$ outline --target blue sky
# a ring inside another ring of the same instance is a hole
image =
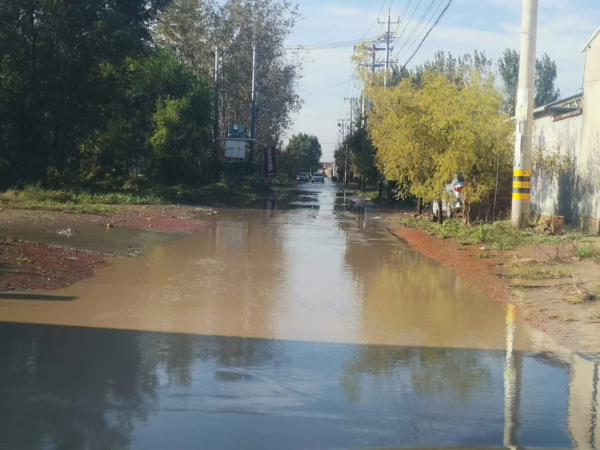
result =
[[[454,0],[443,19],[430,35],[408,67],[432,58],[435,52],[441,50],[457,55],[482,50],[496,61],[506,47],[520,49],[521,0]],[[348,106],[343,103],[344,97],[359,97],[361,88],[350,79],[350,61],[352,46],[337,49],[305,52],[304,77],[300,94],[305,102],[302,111],[294,117],[294,127],[288,134],[303,132],[316,135],[322,143],[324,160],[331,160],[337,139],[337,120],[348,116]],[[546,52],[558,63],[558,84],[564,96],[574,95],[581,87],[585,59],[582,49],[588,39],[600,25],[600,0],[539,0],[538,56]],[[350,0],[344,1],[320,0],[299,0],[299,11],[303,17],[288,40],[289,45],[309,45],[347,41],[361,39],[377,19],[385,0]],[[391,1],[391,16],[397,19],[408,4],[408,16],[416,9],[413,20],[408,23],[407,31],[395,48],[400,49],[432,0],[386,0],[384,8],[379,18],[383,21]],[[369,31],[368,36],[378,35],[384,31],[381,25],[376,25]],[[410,50],[402,58],[407,58],[418,43],[413,37],[408,43]],[[447,0],[434,0],[434,4],[427,21],[439,4],[445,4]],[[427,25],[420,24],[416,34]],[[405,17],[403,21],[404,27],[410,17]]]

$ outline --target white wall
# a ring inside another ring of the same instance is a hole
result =
[[[578,215],[583,218],[600,218],[600,36],[596,36],[587,49],[586,66],[584,76],[584,109],[582,129],[581,146],[577,156],[576,166],[577,186],[576,190],[577,200],[575,207]]]
[[[582,115],[571,117],[554,122],[550,111],[537,116],[534,125],[534,153],[538,147],[542,149],[545,155],[558,154],[563,157],[568,156],[574,161],[581,136],[582,124]],[[535,167],[532,178],[532,201],[531,205],[533,213],[550,216],[555,215],[563,215],[569,220],[576,219],[572,214],[573,184],[568,176],[557,176]]]

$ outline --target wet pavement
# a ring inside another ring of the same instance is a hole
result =
[[[493,301],[455,276],[451,271],[416,253],[376,226],[377,218],[353,207],[330,186],[308,186],[284,191],[264,202],[265,209],[225,210],[204,231],[157,245],[139,257],[119,259],[91,279],[45,295],[0,294],[0,400],[4,411],[0,426],[0,449],[194,449],[198,448],[291,449],[499,447],[596,448],[598,367],[593,357],[563,355],[545,347],[542,339],[517,317],[513,309]]]

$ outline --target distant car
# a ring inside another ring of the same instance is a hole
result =
[[[311,183],[315,183],[315,182],[324,184],[324,175],[320,173],[314,173],[312,176],[312,178]]]
[[[461,210],[463,205],[463,198],[462,191],[465,186],[465,181],[462,176],[458,176],[450,183],[445,186],[446,191],[448,199],[444,199],[442,202],[442,212],[448,216],[451,209],[457,210]],[[438,202],[433,202],[433,212],[436,216],[438,213]]]
[[[309,177],[307,173],[303,172],[300,173],[299,172],[296,178],[298,182],[307,182],[309,181]]]
[[[336,175],[332,175],[331,180],[332,182],[337,183],[338,181],[338,176]]]

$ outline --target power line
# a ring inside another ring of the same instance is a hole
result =
[[[403,68],[407,67],[406,66],[412,59],[417,53],[431,32],[440,21],[444,15],[451,5],[451,4],[453,0],[449,0],[446,6],[442,12],[441,12],[436,21],[428,31],[421,42],[420,43],[415,51],[410,57],[404,65]]]
[[[373,22],[362,38],[363,41],[375,24],[379,22],[379,17],[384,8],[386,3],[387,3],[387,0],[384,0],[377,17]],[[345,96],[346,98],[348,95],[348,93],[350,89],[350,85],[352,80],[352,65],[350,68],[350,73],[348,81],[347,90]],[[341,117],[343,113],[345,108],[346,102],[344,101],[341,108],[340,117]]]
[[[409,46],[409,43],[417,31],[417,30],[421,25],[428,26],[424,22],[424,20],[436,1],[437,0],[432,0],[427,7],[421,17],[412,30],[410,34],[407,38],[406,41],[398,51],[396,54],[396,57],[401,56],[401,52],[408,46],[409,49],[416,41],[416,38]]]
[[[408,21],[406,25],[403,29],[400,35],[396,40],[397,43],[402,37],[407,29],[415,14],[422,1],[423,0],[419,0]],[[407,5],[407,8],[404,10],[406,11],[411,3],[412,3],[412,0],[410,0]]]
[[[438,4],[438,6],[429,19],[423,26],[414,40],[399,56],[400,57],[401,57],[408,52],[419,39],[423,33],[423,32],[429,25],[439,10],[443,3],[443,1]]]
[[[353,40],[333,43],[319,44],[303,45],[299,44],[294,46],[286,46],[285,49],[288,50],[304,50],[308,51],[333,49],[351,46],[353,46],[362,42],[365,40],[372,40],[379,39],[381,36],[373,36],[368,38],[362,37],[364,38]]]

